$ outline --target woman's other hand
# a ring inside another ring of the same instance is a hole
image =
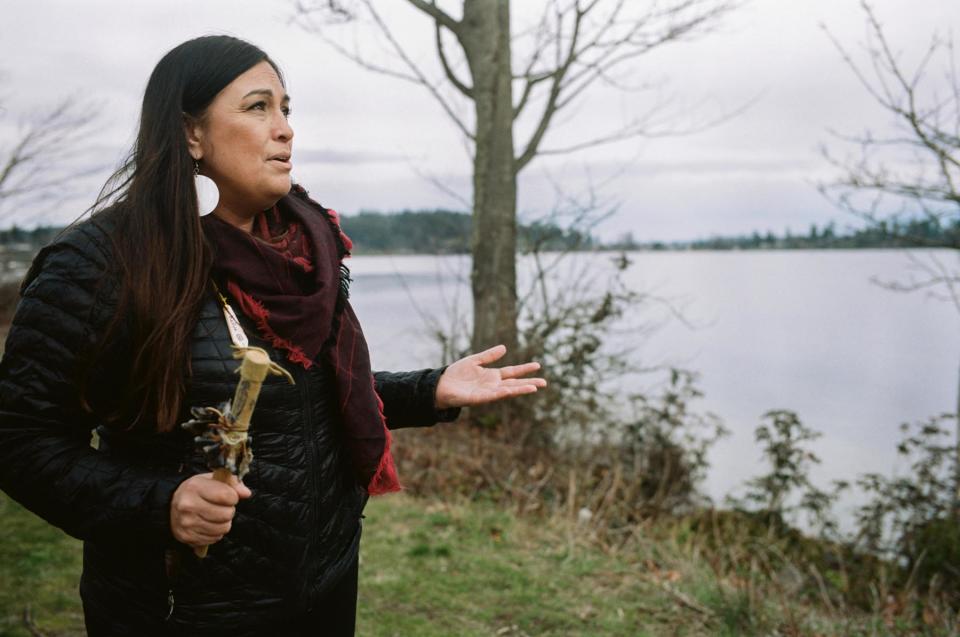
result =
[[[230,530],[236,506],[240,499],[246,499],[252,495],[251,490],[231,474],[231,483],[223,483],[213,479],[212,472],[193,476],[181,483],[173,495],[170,508],[170,520],[172,533],[176,540],[195,547],[211,545],[219,541]]]
[[[498,345],[487,350],[467,356],[449,365],[440,378],[437,386],[435,400],[437,409],[443,409],[483,404],[519,395],[533,393],[547,384],[546,379],[525,377],[541,368],[538,362],[531,362],[498,368],[484,367],[503,357],[508,349],[503,345]]]

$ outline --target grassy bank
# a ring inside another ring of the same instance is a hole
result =
[[[635,538],[629,548],[613,553],[595,548],[582,528],[555,520],[518,519],[488,504],[431,502],[400,495],[377,499],[368,506],[362,549],[358,634],[363,636],[578,635],[792,635],[887,634],[881,625],[871,630],[869,620],[826,616],[823,612],[790,603],[770,592],[759,594],[717,579],[704,560],[676,546],[670,539]],[[80,562],[79,544],[0,495],[0,596],[0,635],[30,637],[23,615],[28,607],[35,633],[51,636],[83,635],[77,588]]]
[[[43,634],[60,636],[84,634],[80,603],[77,591],[81,561],[81,548],[80,543],[26,511],[0,491],[0,559],[0,637],[32,637],[27,625],[31,620]]]

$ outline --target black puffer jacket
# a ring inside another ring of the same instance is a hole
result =
[[[245,481],[254,495],[239,504],[231,532],[201,561],[171,537],[168,506],[174,491],[190,475],[207,471],[188,434],[177,430],[168,434],[120,432],[102,427],[96,415],[82,410],[77,387],[78,356],[96,343],[116,308],[117,283],[108,273],[110,243],[103,229],[88,220],[39,254],[26,280],[0,368],[0,488],[46,520],[85,541],[81,592],[86,612],[107,619],[118,635],[260,635],[268,625],[281,636],[284,615],[309,610],[356,558],[366,494],[355,482],[348,454],[342,450],[340,423],[328,366],[319,363],[308,370],[289,363],[245,324],[252,345],[263,347],[296,378],[295,387],[274,376],[265,382],[252,422],[254,460]],[[193,334],[192,367],[182,421],[189,406],[217,406],[231,397],[237,382],[229,335],[219,304],[212,295],[203,306]],[[427,425],[457,417],[457,410],[435,411],[434,392],[442,369],[400,373],[374,373],[389,428]],[[110,396],[128,370],[131,348],[122,334],[111,342],[109,362],[94,371],[91,404],[109,404]],[[91,448],[91,429],[99,431],[100,449]]]

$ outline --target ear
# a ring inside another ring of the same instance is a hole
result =
[[[184,127],[189,153],[194,160],[199,161],[203,156],[202,144],[203,140],[203,126],[200,120],[184,113],[183,117],[184,121]]]

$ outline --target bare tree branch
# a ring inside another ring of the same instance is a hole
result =
[[[464,135],[470,139],[474,139],[474,135],[455,112],[450,104],[440,93],[437,86],[429,81],[416,64],[412,61],[379,14],[374,8],[371,0],[361,0],[387,39],[393,46],[397,54],[417,77],[421,83],[434,97],[440,104],[449,117],[453,120]]]
[[[869,221],[876,221],[876,201],[865,209],[854,204],[856,192],[870,192],[910,201],[926,216],[939,221],[960,214],[960,135],[960,85],[952,39],[945,41],[935,34],[912,72],[908,73],[887,39],[881,23],[870,4],[861,0],[870,38],[867,47],[872,77],[868,75],[847,50],[827,28],[823,28],[846,64],[869,95],[901,125],[905,135],[877,137],[870,132],[855,136],[836,136],[859,147],[860,158],[839,160],[823,149],[823,155],[845,175],[833,183],[821,186],[821,191],[834,198],[835,202]],[[946,99],[923,98],[920,93],[924,79],[928,77],[930,64],[941,53],[946,59],[950,94]],[[905,175],[884,161],[880,149],[917,151],[913,155],[918,167],[915,175]]]
[[[522,75],[514,76],[514,79],[522,79],[526,81],[520,98],[513,111],[513,119],[516,120],[523,111],[533,90],[536,85],[553,77],[553,73],[544,73],[534,74],[533,69],[539,61],[541,56],[546,49],[549,34],[547,22],[548,15],[546,12],[537,28],[533,54],[531,56]]]
[[[550,78],[551,74],[540,74],[536,76],[532,72],[546,49],[550,36],[548,21],[550,13],[545,11],[541,19],[533,29],[534,39],[533,53],[525,66],[525,71],[520,75],[514,75],[513,79],[526,81],[519,101],[514,108],[513,117],[516,121],[526,104],[535,85]]]
[[[611,78],[611,72],[624,63],[637,58],[665,44],[701,33],[734,6],[732,2],[705,2],[701,0],[680,0],[661,9],[659,3],[650,3],[648,11],[630,19],[623,14],[629,6],[625,0],[617,0],[602,19],[595,24],[588,18],[601,4],[600,0],[593,0],[583,6],[578,0],[563,8],[554,1],[555,31],[552,35],[555,52],[555,67],[544,70],[534,70],[541,56],[539,47],[520,78],[525,80],[523,91],[514,112],[515,119],[522,113],[537,85],[549,81],[550,85],[538,123],[515,163],[517,173],[541,152],[540,146],[557,112],[569,106],[598,80],[617,86],[623,85]],[[634,123],[596,139],[551,152],[572,152],[579,149],[644,135],[644,128]],[[565,34],[565,24],[569,24],[569,35]]]
[[[409,74],[372,63],[358,53],[350,52],[323,33],[323,29],[308,19],[315,13],[327,14],[331,9],[326,2],[318,6],[298,0],[295,5],[296,14],[301,20],[301,27],[316,34],[336,51],[348,59],[369,70],[421,85],[427,89],[465,137],[473,141],[474,134],[456,112],[448,100],[440,93],[438,85],[428,80],[425,74],[409,56],[374,6],[372,0],[357,0],[367,11],[380,31],[390,44],[399,58],[409,70]],[[453,19],[430,3],[409,1],[422,10],[433,7],[439,16],[434,18],[445,25]],[[349,12],[350,19],[356,19],[356,13]],[[425,12],[433,16],[435,11],[430,10]],[[453,24],[452,32],[456,33],[456,24]],[[339,9],[342,3],[337,3]]]
[[[403,77],[426,87],[474,147],[473,255],[471,279],[474,296],[474,348],[489,342],[503,342],[510,349],[518,343],[516,279],[516,212],[517,174],[539,154],[548,131],[558,122],[557,113],[575,103],[597,81],[626,90],[629,84],[614,75],[621,66],[660,46],[704,32],[717,17],[732,7],[737,0],[542,0],[546,9],[533,29],[514,31],[510,10],[520,3],[507,0],[462,0],[462,18],[458,21],[440,9],[436,0],[407,0],[410,5],[429,17],[443,78],[434,84],[400,44],[370,0],[352,0],[355,6],[364,8],[404,66]],[[619,129],[595,139],[545,152],[559,153],[668,130],[668,126],[651,127],[651,116],[644,116]],[[444,79],[471,102],[476,116],[472,133],[438,86]],[[467,63],[469,82],[459,78],[448,54],[444,28],[454,34]],[[515,123],[536,101],[539,114],[524,144],[515,144]],[[514,58],[514,43],[532,40],[533,46],[518,76]],[[301,13],[310,11],[300,0],[298,6]],[[378,67],[364,60],[366,69]],[[329,4],[320,6],[329,14]]]
[[[896,225],[898,213],[891,214],[880,209],[884,196],[890,196],[902,203],[900,212],[910,203],[913,217],[918,211],[937,224],[952,217],[949,247],[960,250],[960,134],[960,80],[951,36],[945,42],[936,34],[932,35],[929,45],[912,73],[908,73],[887,39],[881,23],[868,0],[860,0],[868,28],[867,50],[873,75],[869,77],[837,39],[824,27],[831,40],[860,83],[879,106],[893,116],[907,137],[877,138],[869,132],[853,140],[859,147],[858,159],[840,161],[823,152],[824,156],[842,171],[843,176],[831,184],[821,184],[820,190],[839,205],[885,231],[891,221]],[[909,255],[912,266],[905,281],[873,281],[888,289],[900,292],[926,291],[929,295],[952,304],[960,313],[960,271],[948,267],[932,252],[924,263],[914,255]],[[931,61],[941,52],[945,57],[950,95],[945,99],[921,91],[923,81],[929,78]],[[952,513],[955,519],[960,519],[960,395],[958,391],[958,411],[956,415],[956,450],[954,455]],[[915,175],[905,177],[901,171],[891,169],[879,151],[911,151],[918,168]],[[866,209],[855,201],[859,193],[870,196]]]
[[[102,170],[104,165],[78,165],[96,128],[96,107],[69,96],[33,119],[23,122],[13,142],[7,148],[0,148],[0,214],[4,214],[18,202],[29,196],[33,203],[67,196],[69,187],[79,180]]]
[[[440,21],[435,21],[435,26],[436,44],[439,58],[449,81],[463,94],[467,97],[473,98],[473,89],[460,80],[450,66],[445,53],[444,49],[442,33],[442,25]]]
[[[912,253],[907,253],[911,265],[906,279],[895,280],[873,277],[872,281],[876,284],[889,290],[899,292],[913,292],[925,290],[931,298],[952,303],[957,311],[960,312],[960,273],[952,269],[935,255],[927,255],[925,260]],[[915,273],[920,273],[919,278]]]
[[[518,173],[541,152],[541,145],[559,111],[571,105],[598,81],[626,90],[644,90],[647,85],[631,88],[612,78],[612,73],[620,66],[668,43],[703,33],[722,15],[735,6],[732,0],[674,0],[667,3],[656,1],[642,5],[644,9],[628,17],[627,11],[639,6],[626,0],[575,0],[571,1],[549,0],[543,16],[529,32],[533,46],[523,72],[513,77],[523,83],[513,111],[515,121],[532,102],[539,86],[546,86],[538,121],[515,161],[514,170]],[[424,86],[468,139],[473,140],[474,135],[439,89],[411,59],[397,40],[370,0],[354,0],[364,7],[406,68],[404,72],[374,63],[323,34],[316,26],[306,27],[316,32],[337,52],[366,69]],[[444,43],[443,30],[449,30],[463,47],[463,24],[442,10],[434,0],[406,0],[409,4],[428,16],[433,22],[437,54],[446,79],[464,96],[472,99],[474,88],[458,77],[450,63]],[[586,141],[544,151],[544,154],[558,154],[640,136],[695,132],[706,127],[694,127],[688,130],[654,131],[644,124],[649,117],[644,116],[618,129]],[[317,12],[330,15],[337,21],[357,18],[357,12],[346,9],[343,1],[331,1],[309,4],[303,0],[297,0],[296,5],[299,14],[305,17]],[[547,54],[552,48],[554,60],[551,68],[542,68]],[[725,115],[715,119],[725,121],[729,117]]]
[[[417,166],[411,161],[407,161],[409,167],[420,177],[424,179],[439,190],[459,203],[464,206],[464,209],[469,211],[472,207],[472,202],[466,197],[449,186],[436,176],[429,174]]]
[[[561,94],[564,78],[574,61],[582,22],[588,11],[595,7],[598,0],[594,0],[587,8],[581,10],[578,2],[574,3],[573,8],[574,14],[572,32],[566,54],[561,53],[561,38],[557,36],[557,56],[564,60],[551,75],[551,83],[549,93],[539,121],[524,150],[515,161],[514,172],[518,173],[536,156],[538,147],[544,136],[557,110],[557,103]],[[562,31],[564,14],[558,10],[557,18],[558,32]],[[618,8],[624,1],[620,0]]]
[[[406,0],[412,5],[428,15],[432,18],[438,26],[442,26],[448,29],[459,37],[460,31],[460,23],[442,10],[437,6],[435,0],[428,2],[424,0]]]
[[[420,85],[422,82],[418,76],[410,74],[373,63],[360,55],[355,51],[351,51],[333,39],[328,37],[321,31],[316,34],[329,46],[342,56],[367,70],[398,79]]]
[[[636,137],[659,138],[695,134],[715,127],[740,115],[754,104],[758,98],[754,98],[734,110],[722,113],[701,123],[684,126],[679,126],[665,122],[654,122],[654,116],[663,111],[668,103],[657,103],[644,115],[635,119],[630,123],[609,133],[561,147],[539,149],[538,155],[551,155],[566,154],[589,148],[615,143]]]

